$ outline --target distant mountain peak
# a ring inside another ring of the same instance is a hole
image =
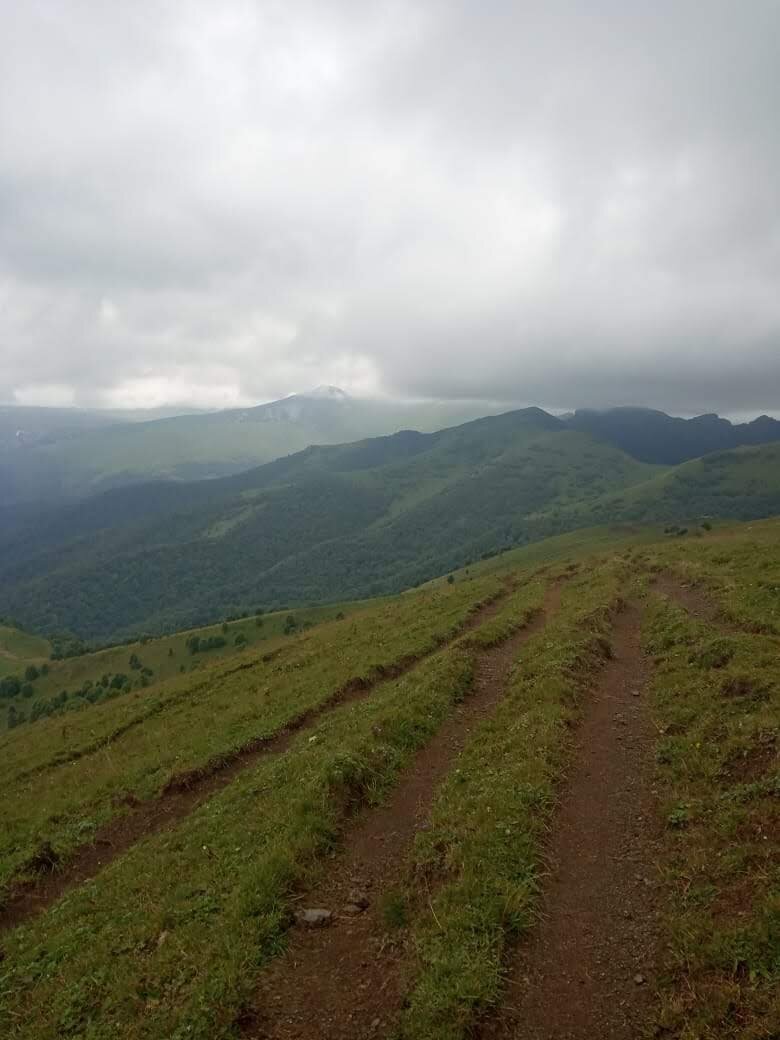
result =
[[[340,388],[332,385],[320,385],[311,390],[302,393],[296,396],[305,398],[346,402],[350,400],[350,396]]]

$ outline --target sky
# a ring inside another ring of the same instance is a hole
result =
[[[126,5],[89,0],[0,0],[0,402],[120,408],[165,406],[226,407],[270,400],[326,382],[357,393],[421,398],[510,400],[561,409],[638,403],[682,413],[780,414],[780,3],[775,0],[539,0],[268,0],[134,0]]]

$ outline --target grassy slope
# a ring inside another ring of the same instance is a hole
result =
[[[609,606],[633,578],[665,568],[700,582],[748,630],[726,637],[652,596],[647,645],[657,658],[655,710],[659,728],[659,775],[667,827],[660,851],[666,869],[669,916],[659,1020],[671,1038],[756,1039],[777,1033],[778,925],[777,735],[780,716],[777,638],[759,629],[777,610],[779,520],[649,544],[643,531],[636,546],[602,544],[603,531],[589,537],[605,554],[580,563],[580,575],[566,585],[561,612],[524,650],[505,704],[483,725],[438,793],[432,825],[415,852],[418,872],[444,883],[433,892],[440,928],[431,929],[428,907],[410,920],[420,964],[403,1027],[411,1038],[467,1036],[473,1010],[497,995],[501,946],[530,920],[536,886],[540,838],[550,814],[554,780],[565,761],[566,727],[599,656]],[[48,915],[7,935],[0,972],[0,1024],[14,1040],[65,1036],[169,1038],[228,1036],[263,960],[279,951],[286,925],[291,885],[310,875],[336,840],[345,802],[377,800],[415,748],[424,742],[468,687],[473,663],[468,639],[434,656],[405,678],[379,688],[366,701],[334,710],[284,755],[251,768],[171,832],[143,841],[90,884],[64,898]],[[541,595],[538,584],[526,584],[481,636],[495,638]],[[369,665],[377,635],[355,617],[339,624],[355,626],[353,652]],[[584,546],[566,538],[547,546],[543,559],[561,569]],[[421,594],[399,597],[394,618],[401,638]],[[92,790],[75,783],[73,819],[89,819]],[[290,667],[278,677],[280,696],[294,699],[299,668]],[[243,697],[251,671],[224,676],[224,692]],[[342,641],[322,641],[313,667],[321,671]],[[232,730],[231,715],[216,711],[209,723],[224,739]],[[494,575],[523,556],[515,553],[484,564]],[[189,729],[171,726],[164,745],[181,744]],[[436,594],[466,597],[467,583],[459,581]],[[293,643],[302,649],[327,632],[325,625]],[[22,789],[5,799],[4,814],[24,795]],[[541,548],[528,547],[526,560],[538,565]],[[274,708],[265,701],[257,722]],[[716,667],[725,647],[731,658]]]
[[[0,854],[0,885],[18,873],[41,844],[49,841],[62,857],[89,839],[99,825],[126,810],[128,797],[145,800],[159,794],[171,777],[219,761],[258,738],[271,736],[292,719],[321,704],[352,679],[366,679],[411,655],[425,654],[458,630],[476,603],[496,593],[499,581],[489,577],[435,591],[427,591],[369,608],[352,617],[324,624],[309,633],[289,640],[282,652],[269,660],[259,651],[246,650],[239,661],[209,663],[200,670],[86,709],[14,729],[0,740],[0,781],[5,797]]]
[[[37,665],[47,660],[51,650],[48,640],[12,627],[0,625],[0,678],[10,674],[23,675],[26,667],[31,664]],[[0,720],[0,729],[3,724]]]
[[[324,606],[264,614],[259,623],[254,617],[177,632],[171,635],[137,641],[58,661],[49,661],[51,646],[46,639],[17,631],[0,629],[0,676],[12,674],[22,678],[27,664],[46,665],[49,671],[31,683],[34,692],[28,697],[19,696],[0,702],[0,733],[6,729],[7,709],[12,704],[27,717],[36,700],[52,698],[64,689],[74,695],[88,683],[96,684],[103,676],[121,673],[129,675],[136,690],[142,683],[128,665],[132,654],[154,673],[147,680],[147,689],[183,673],[196,672],[209,665],[255,648],[270,652],[289,640],[284,629],[291,614],[299,631],[367,607],[366,602],[345,602]],[[185,644],[192,634],[207,639],[213,636],[223,636],[227,645],[192,655]],[[235,641],[241,635],[246,641],[244,647],[237,647]],[[3,649],[14,655],[5,657]]]
[[[475,652],[468,636],[422,663],[413,674],[380,688],[370,699],[334,710],[324,718],[312,734],[301,734],[286,755],[254,766],[175,829],[141,843],[89,885],[67,897],[48,918],[17,929],[6,941],[5,1020],[8,1036],[46,1038],[88,1032],[91,1037],[225,1037],[251,990],[258,964],[278,949],[289,911],[292,883],[317,867],[317,860],[334,842],[345,805],[378,800],[417,746],[423,744],[468,690]],[[542,585],[531,582],[512,597],[481,640],[501,638],[541,601]]]
[[[699,622],[675,604],[654,595],[646,626],[646,647],[656,657],[655,712],[660,734],[658,758],[663,810],[667,824],[665,868],[667,982],[662,993],[658,1020],[666,1035],[688,1040],[701,1037],[755,1040],[780,1035],[780,756],[777,741],[780,730],[780,644],[776,632],[757,631],[768,621],[777,621],[780,562],[777,551],[780,524],[773,522],[714,539],[711,545],[695,545],[690,553],[667,549],[644,556],[649,567],[672,567],[685,577],[706,585],[725,615],[745,627]]]

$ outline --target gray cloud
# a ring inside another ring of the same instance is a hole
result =
[[[513,399],[555,407],[639,402],[682,411],[778,411],[780,392],[780,131],[779,6],[772,0],[565,3],[451,0],[192,2],[172,5],[146,0],[119,8],[87,0],[0,2],[0,399],[139,406],[176,402],[216,405],[267,399],[321,382],[404,395]]]

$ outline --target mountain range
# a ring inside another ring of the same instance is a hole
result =
[[[162,481],[114,489],[67,506],[6,509],[0,516],[0,614],[14,615],[27,626],[47,633],[67,630],[97,641],[206,623],[231,612],[378,595],[402,590],[506,547],[598,524],[692,524],[706,517],[752,518],[780,512],[780,443],[728,448],[673,466],[639,460],[606,438],[602,418],[598,435],[581,427],[594,413],[577,413],[571,422],[532,407],[487,417],[432,433],[409,430],[339,445],[311,447],[240,474],[211,480],[183,482]],[[636,415],[627,425],[621,411],[617,430],[636,429]]]
[[[130,421],[119,413],[62,409],[0,407],[0,484],[4,506],[27,502],[72,500],[115,487],[157,479],[186,481],[231,475],[303,449],[312,444],[333,444],[393,433],[408,427],[429,432],[503,410],[508,406],[483,401],[410,403],[387,400],[353,398],[337,387],[327,386],[254,407],[143,419],[143,413],[132,413]]]
[[[315,445],[338,444],[395,433],[405,429],[432,432],[505,411],[513,405],[481,401],[441,402],[406,402],[352,397],[337,387],[327,386],[254,407],[170,416],[157,413],[125,413],[57,409],[0,407],[0,507],[24,503],[70,501],[116,487],[156,480],[190,481],[233,475]],[[565,418],[568,425],[616,446],[638,460],[671,466],[714,451],[780,440],[780,422],[764,416],[751,423],[735,425],[712,414],[686,420],[643,408],[619,408],[600,412],[580,410]]]

